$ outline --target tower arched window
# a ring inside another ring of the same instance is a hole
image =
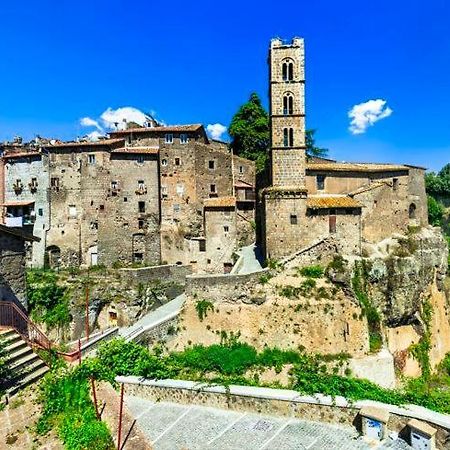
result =
[[[416,219],[416,205],[413,203],[411,203],[409,207],[409,219]]]
[[[293,113],[293,95],[290,93],[286,93],[283,97],[283,114],[286,115],[292,115]]]
[[[294,69],[294,65],[292,60],[288,59],[283,61],[282,66],[282,77],[283,81],[292,81],[294,77],[293,75]]]
[[[293,147],[294,145],[294,132],[293,128],[290,128],[289,131],[289,147]]]
[[[283,131],[283,143],[284,147],[288,147],[289,145],[289,132],[288,128],[284,128]]]

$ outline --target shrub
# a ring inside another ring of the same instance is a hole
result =
[[[313,265],[311,266],[307,266],[300,269],[300,274],[306,277],[313,278],[320,278],[323,276],[324,272],[324,268],[318,265]]]
[[[214,308],[213,303],[207,300],[198,300],[196,303],[195,307],[200,321],[203,321],[204,318],[207,317],[208,310],[213,311],[214,311]]]

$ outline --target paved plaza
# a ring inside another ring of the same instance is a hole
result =
[[[352,427],[337,426],[282,417],[273,417],[192,405],[184,405],[161,402],[157,403],[128,395],[125,401],[129,409],[135,417],[139,425],[149,438],[155,450],[186,450],[205,449],[228,450],[296,450],[315,449],[319,450],[388,449],[412,449],[403,441],[389,439],[381,444],[370,444],[362,439]]]

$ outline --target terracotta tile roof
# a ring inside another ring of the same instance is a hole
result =
[[[374,172],[397,171],[405,171],[409,170],[409,167],[405,165],[385,164],[359,163],[335,163],[331,162],[325,163],[322,162],[318,163],[313,162],[309,162],[306,166],[306,170],[323,171],[334,171],[343,172],[347,171],[354,172]]]
[[[120,148],[112,150],[112,153],[137,154],[155,154],[155,155],[159,153],[159,148],[155,147],[123,147],[125,148]]]
[[[391,184],[385,181],[381,181],[377,182],[373,182],[367,185],[365,185],[355,190],[348,193],[349,196],[352,196],[360,194],[381,187],[386,186],[390,186]]]
[[[48,145],[44,148],[50,149],[52,148],[73,147],[83,147],[104,146],[108,146],[114,144],[120,143],[124,143],[124,139],[118,138],[113,139],[106,139],[95,141],[68,142],[57,143],[52,145]]]
[[[20,152],[18,153],[7,153],[3,155],[3,158],[6,159],[11,159],[27,157],[40,156],[43,154],[39,152]]]
[[[111,136],[132,133],[170,132],[196,131],[197,131],[204,126],[201,124],[190,124],[186,125],[163,126],[153,127],[145,127],[131,128],[124,130],[119,130],[111,132],[110,133]]]
[[[252,189],[255,187],[251,184],[241,180],[237,180],[234,184],[234,186],[237,188]]]
[[[302,186],[297,186],[291,185],[293,186],[270,186],[266,188],[263,189],[264,192],[269,192],[267,193],[274,192],[298,192],[307,193],[308,191],[306,187]]]
[[[231,196],[226,196],[228,197],[221,197],[205,199],[204,202],[204,206],[207,207],[235,207],[236,203],[236,198]]]
[[[336,208],[357,208],[362,207],[361,203],[350,197],[346,196],[311,196],[307,198],[307,208],[313,209]]]

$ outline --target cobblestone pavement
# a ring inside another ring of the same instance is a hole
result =
[[[184,405],[161,402],[156,403],[136,397],[127,396],[125,401],[129,409],[136,419],[138,424],[152,442],[154,450],[193,450],[197,449],[236,450],[325,450],[389,449],[406,450],[412,448],[401,440],[388,440],[381,444],[367,443],[353,428],[280,417],[273,417],[192,405]]]

